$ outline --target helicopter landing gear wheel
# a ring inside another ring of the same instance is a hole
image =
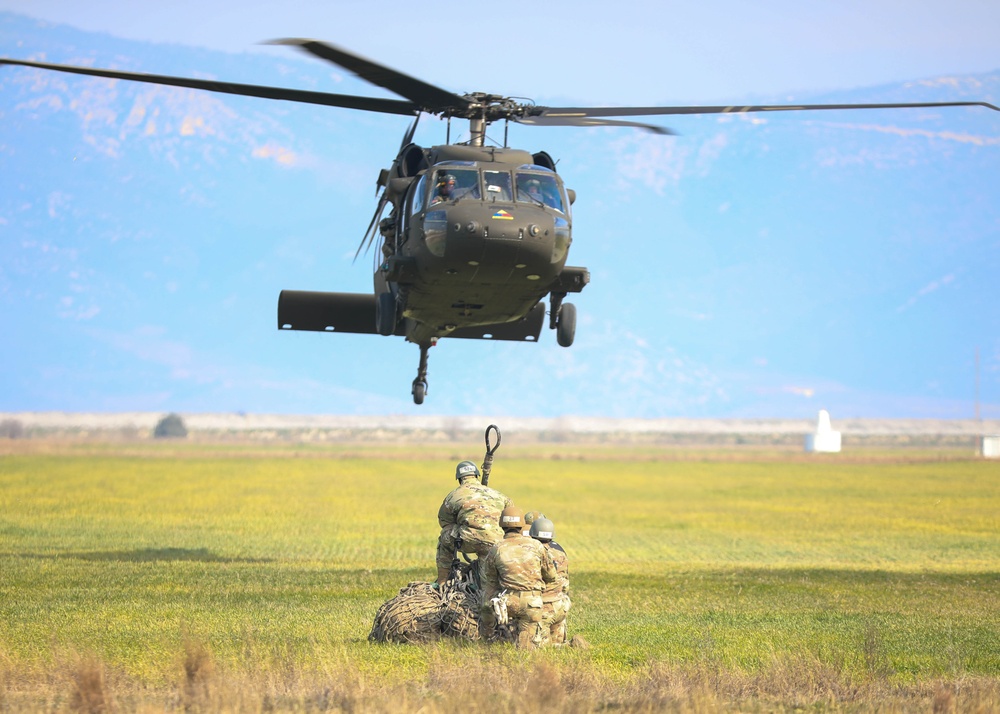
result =
[[[396,302],[395,297],[391,292],[379,293],[376,305],[376,327],[379,334],[385,336],[390,336],[395,332],[396,318]]]
[[[428,390],[427,376],[428,354],[429,348],[436,344],[436,340],[426,343],[419,344],[420,350],[420,359],[417,376],[413,382],[411,392],[415,404],[418,405],[422,404]]]
[[[556,327],[556,335],[558,344],[563,347],[568,347],[572,345],[575,337],[576,317],[576,307],[571,303],[563,303],[560,308],[558,315]]]

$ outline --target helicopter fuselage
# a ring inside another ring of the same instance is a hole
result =
[[[418,343],[450,335],[462,328],[478,328],[522,321],[551,290],[564,293],[561,278],[572,239],[570,199],[558,175],[548,166],[536,164],[532,154],[516,150],[448,145],[427,150],[428,158],[438,160],[404,183],[384,232],[383,260],[375,269],[375,293],[393,292],[408,340]],[[537,339],[537,330],[529,330],[522,339]],[[476,336],[494,337],[488,331]],[[580,268],[573,273],[583,280]]]
[[[411,144],[403,147],[390,169],[382,171],[377,184],[385,190],[371,226],[389,205],[392,211],[376,225],[384,243],[376,254],[373,294],[282,291],[277,311],[280,329],[374,334],[403,336],[420,347],[420,363],[412,391],[415,403],[422,403],[427,387],[427,351],[442,338],[455,338],[537,342],[548,312],[548,327],[556,331],[557,342],[565,348],[573,344],[576,322],[574,305],[563,300],[569,292],[580,292],[589,282],[589,270],[565,265],[572,241],[571,205],[576,193],[565,188],[548,153],[470,145],[443,145],[427,149]],[[549,296],[548,311],[542,300]]]

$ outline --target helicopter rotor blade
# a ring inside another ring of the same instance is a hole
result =
[[[411,102],[392,99],[375,98],[256,85],[243,84],[213,80],[207,80],[85,67],[0,58],[0,65],[16,65],[90,76],[118,79],[209,91],[237,95],[338,107],[383,113],[412,116],[418,112],[418,106]]]
[[[411,143],[420,119],[420,113],[415,118],[408,131],[404,136],[399,149],[400,152]]]
[[[353,260],[356,261],[362,252],[369,250],[374,240],[374,234],[375,228],[388,202],[388,198],[384,188],[377,194],[378,202],[376,209],[359,245]],[[401,152],[406,146],[410,144],[415,133],[420,117],[419,113],[403,137],[401,142],[399,151]]]
[[[582,127],[605,126],[639,128],[654,133],[662,135],[676,135],[674,131],[668,128],[646,123],[598,118],[593,118],[586,116],[564,116],[543,114],[539,116],[513,117],[512,120],[520,124],[538,126],[569,126]]]
[[[980,106],[1000,112],[1000,107],[985,102],[973,101],[954,101],[950,102],[873,103],[831,104],[696,106],[632,107],[536,107],[531,109],[521,121],[525,123],[534,123],[526,120],[545,119],[547,124],[558,120],[567,122],[580,121],[593,117],[639,116],[662,115],[695,115],[790,111],[881,109]]]
[[[363,251],[367,252],[370,248],[374,241],[375,235],[375,228],[389,200],[383,187],[378,196],[378,204],[372,219],[368,227],[365,232],[354,257],[355,262]],[[418,114],[403,137],[400,146],[400,152],[411,143],[421,116]]]
[[[370,249],[374,241],[377,225],[385,208],[389,201],[385,192],[383,191],[379,198],[377,206],[370,223],[356,251],[353,261],[356,261],[363,251],[366,252]]]
[[[468,109],[473,103],[466,98],[372,61],[333,45],[316,40],[296,38],[271,40],[268,44],[296,46],[307,52],[350,71],[359,77],[375,85],[391,91],[411,101],[430,113],[438,113],[453,109],[462,110]]]

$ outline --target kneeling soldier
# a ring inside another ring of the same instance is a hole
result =
[[[460,485],[449,493],[439,509],[438,520],[441,528],[436,559],[438,585],[444,584],[449,578],[452,564],[458,552],[474,553],[481,558],[487,553],[491,546],[503,537],[499,522],[502,509],[511,504],[511,500],[499,492],[481,484],[479,470],[473,462],[463,461],[456,466],[456,478]]]
[[[571,605],[569,594],[569,573],[568,558],[562,546],[554,541],[554,523],[544,516],[533,521],[529,534],[544,545],[557,570],[557,580],[545,588],[542,595],[544,615],[543,624],[547,641],[557,645],[566,643],[566,617]]]
[[[501,526],[504,531],[503,539],[491,547],[482,562],[481,571],[483,587],[480,617],[480,632],[482,639],[495,639],[497,624],[506,624],[510,628],[512,641],[520,648],[531,648],[541,646],[547,638],[542,626],[543,612],[542,592],[558,580],[557,571],[545,547],[539,542],[523,534],[523,515],[520,509],[510,505],[501,513]]]

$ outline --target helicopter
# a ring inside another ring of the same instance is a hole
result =
[[[0,63],[55,71],[412,117],[391,167],[380,170],[376,182],[377,205],[354,259],[380,241],[373,265],[373,293],[349,293],[283,290],[278,297],[277,329],[401,336],[420,348],[418,369],[410,390],[415,404],[423,404],[428,390],[428,351],[442,338],[537,342],[546,321],[561,347],[572,346],[576,333],[576,307],[565,298],[583,290],[591,279],[588,268],[566,265],[572,241],[572,209],[577,194],[564,184],[549,153],[509,147],[508,126],[622,127],[669,135],[674,132],[662,126],[617,117],[723,114],[757,112],[980,106],[1000,112],[998,106],[978,101],[901,103],[631,107],[549,107],[485,92],[456,94],[326,42],[309,39],[279,39],[268,43],[291,46],[349,71],[369,83],[392,92],[402,99],[368,97],[1,58]],[[425,148],[412,142],[423,114],[447,120],[446,143]],[[468,120],[468,140],[451,143],[451,120]],[[504,145],[490,145],[486,139],[489,125],[504,122]]]

